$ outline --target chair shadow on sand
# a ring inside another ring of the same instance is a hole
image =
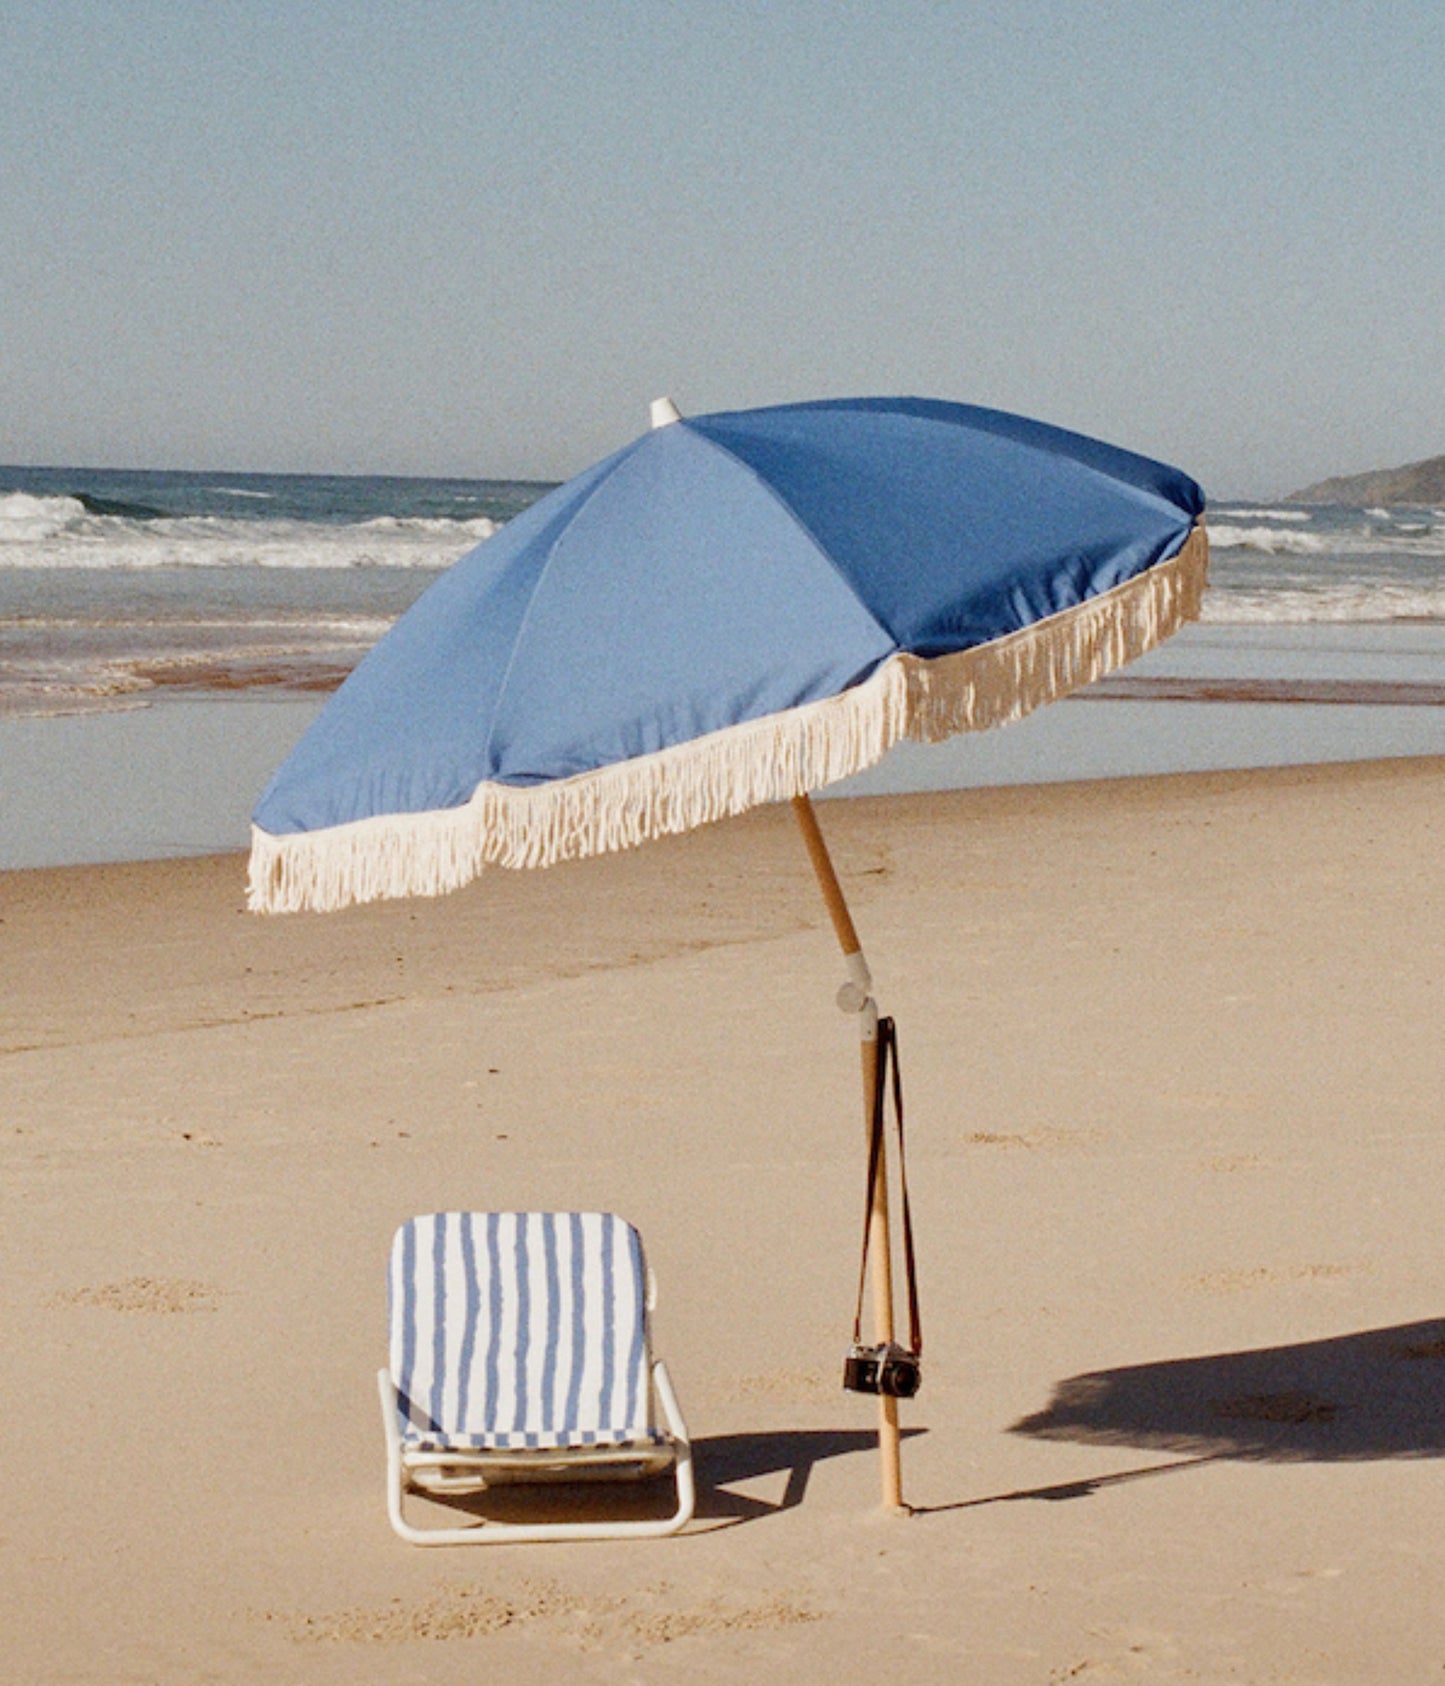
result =
[[[1063,1500],[1087,1496],[1108,1486],[1224,1460],[1248,1462],[1339,1462],[1445,1456],[1445,1319],[1435,1319],[1293,1345],[1146,1364],[1079,1375],[1059,1383],[1048,1407],[1011,1425],[1010,1432],[1040,1439],[1171,1453],[1170,1461],[1073,1482],[927,1508],[949,1510],[1012,1500]]]
[[[719,1527],[738,1525],[781,1513],[801,1504],[815,1466],[829,1458],[877,1452],[877,1432],[839,1430],[774,1431],[699,1437],[692,1442],[697,1489],[695,1521]],[[413,1505],[428,1506],[454,1525],[464,1519],[527,1523],[587,1520],[653,1519],[668,1514],[676,1502],[669,1476],[638,1481],[578,1483],[552,1488],[537,1484],[498,1487],[484,1492],[413,1496]],[[748,1482],[761,1482],[768,1497],[730,1490]],[[904,1428],[905,1440],[927,1432],[921,1428]]]

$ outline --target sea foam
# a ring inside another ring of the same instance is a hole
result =
[[[1310,511],[1302,509],[1279,509],[1253,506],[1245,508],[1221,508],[1211,513],[1220,517],[1227,518],[1293,523],[1308,523],[1311,518]]]
[[[195,515],[143,519],[93,512],[78,498],[13,491],[0,496],[0,569],[143,569],[167,567],[253,567],[307,569],[339,569],[359,567],[444,568],[496,530],[498,523],[486,516],[460,519],[384,515],[346,524],[296,520],[242,519]]]
[[[1445,621],[1445,580],[1407,584],[1342,582],[1298,588],[1276,583],[1254,589],[1214,585],[1205,594],[1201,619],[1212,624],[1329,624]]]
[[[1218,550],[1240,548],[1268,554],[1295,554],[1304,555],[1321,554],[1329,548],[1325,540],[1318,535],[1263,525],[1242,526],[1210,521],[1207,526],[1211,549]]]
[[[85,508],[79,499],[63,496],[47,496],[18,492],[0,495],[0,545],[22,544],[31,545],[53,538],[87,516]]]

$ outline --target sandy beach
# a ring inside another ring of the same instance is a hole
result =
[[[17,1682],[916,1681],[1380,1682],[1437,1679],[1445,1660],[1437,1609],[1445,1582],[1445,1273],[1440,1262],[1445,760],[1421,759],[836,801],[819,809],[902,1049],[927,1343],[923,1392],[904,1408],[906,1519],[881,1515],[869,1403],[841,1392],[862,1197],[862,1140],[852,1028],[832,1004],[841,967],[789,812],[772,809],[632,853],[524,875],[496,872],[448,899],[270,920],[245,914],[240,855],[0,874],[5,1502],[0,1538],[5,1680]],[[374,1372],[385,1356],[385,1258],[394,1227],[412,1213],[451,1208],[613,1208],[639,1225],[662,1291],[656,1331],[697,1446],[699,1517],[673,1541],[417,1551],[388,1530]]]

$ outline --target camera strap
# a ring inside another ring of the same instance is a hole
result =
[[[856,1347],[861,1341],[864,1293],[867,1272],[869,1236],[875,1191],[883,1166],[886,1100],[891,1091],[896,1128],[903,1227],[903,1246],[910,1324],[909,1351],[916,1357],[921,1356],[922,1336],[904,1145],[904,1117],[901,1079],[895,1022],[890,1017],[878,1020],[877,1073],[874,1087],[870,1135],[868,1177],[858,1295],[853,1340]]]

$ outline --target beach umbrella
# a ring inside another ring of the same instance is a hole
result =
[[[1077,434],[999,411],[923,399],[872,398],[796,404],[683,419],[668,399],[655,402],[649,432],[540,499],[442,575],[362,661],[272,779],[255,809],[249,895],[257,911],[325,910],[382,897],[440,894],[463,885],[488,865],[537,866],[636,844],[783,799],[792,800],[846,960],[840,1004],[859,1015],[866,1117],[873,1119],[878,1018],[868,969],[808,794],[879,761],[893,744],[1008,723],[1143,654],[1197,614],[1208,562],[1201,489],[1180,471]],[[886,1176],[877,1180],[869,1244],[878,1340],[893,1340]],[[901,1503],[896,1399],[880,1398],[884,1502]]]

